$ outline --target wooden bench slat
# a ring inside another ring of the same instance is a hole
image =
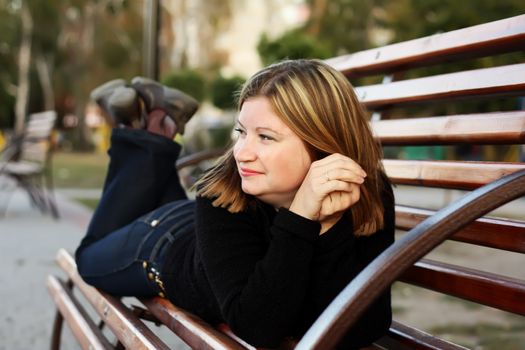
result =
[[[519,50],[525,47],[525,14],[514,17],[448,32],[429,36],[404,42],[389,45],[329,59],[326,62],[349,77],[355,77],[368,75],[381,74],[444,62],[448,62],[460,59],[480,57],[506,52]]]
[[[51,116],[44,119],[40,118],[36,119],[29,119],[26,125],[26,130],[30,131],[34,130],[45,129],[49,129],[53,128],[55,121],[56,117]]]
[[[155,317],[156,317],[166,326],[170,329],[193,349],[199,349],[203,350],[210,349],[228,349],[235,350],[254,349],[256,348],[242,346],[231,338],[222,333],[211,326],[198,317],[171,304],[168,300],[159,297],[148,299],[141,299],[141,301]]]
[[[450,116],[377,121],[372,123],[372,127],[376,136],[384,146],[393,145],[423,145],[474,144],[514,144],[525,143],[525,111],[515,111],[513,112],[505,112],[459,115]]]
[[[53,276],[48,276],[47,283],[48,290],[62,316],[67,322],[70,329],[82,348],[83,350],[94,349],[109,349],[111,345],[96,326],[90,318],[85,316],[82,311],[83,309],[75,300],[71,293],[60,280]]]
[[[427,259],[422,259],[402,274],[400,280],[429,289],[455,296],[506,311],[518,314],[525,315],[525,281],[481,271],[457,266]]]
[[[169,349],[169,347],[163,342],[148,328],[141,322],[141,320],[122,304],[120,300],[108,294],[99,291],[93,287],[86,284],[78,274],[75,263],[72,258],[65,250],[61,249],[58,253],[56,259],[59,265],[66,273],[86,298],[93,306],[95,310],[126,348],[139,349]]]
[[[505,219],[480,218],[453,235],[450,239],[463,242],[494,248],[521,253],[525,253],[525,222]],[[396,227],[403,230],[410,230],[429,217],[436,213],[434,211],[425,209],[396,205]]]
[[[56,119],[56,111],[52,110],[48,110],[39,112],[35,113],[32,113],[29,118],[31,120],[45,120]]]
[[[405,325],[394,320],[387,334],[376,342],[380,346],[382,346],[388,349],[419,350],[467,350],[467,348],[439,338],[412,327]]]
[[[459,72],[394,82],[386,84],[380,84],[358,87],[356,89],[356,94],[368,109],[378,109],[393,105],[420,102],[436,101],[461,97],[472,96],[506,95],[511,96],[525,93],[525,82],[523,78],[525,74],[525,63],[512,65]]]
[[[383,163],[387,174],[393,183],[398,184],[416,185],[434,187],[440,187],[471,190],[496,180],[503,176],[520,170],[525,169],[525,163],[485,162],[436,161],[401,160],[385,159]]]

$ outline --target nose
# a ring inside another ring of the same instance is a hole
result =
[[[239,138],[236,142],[234,148],[234,157],[237,162],[248,162],[253,161],[257,158],[257,154],[255,148],[253,140],[249,136],[244,138]]]

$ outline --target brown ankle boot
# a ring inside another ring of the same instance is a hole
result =
[[[117,126],[121,124],[134,127],[140,127],[141,123],[141,118],[140,105],[136,91],[133,89],[125,86],[126,82],[122,79],[116,79],[105,83],[94,89],[90,95],[91,99],[94,100],[111,119],[108,121],[110,125]]]
[[[199,107],[198,103],[195,99],[179,90],[167,87],[151,79],[140,77],[136,77],[132,79],[132,86],[137,92],[144,103],[148,113],[156,109],[162,109],[174,121],[177,127],[177,131],[183,135],[186,124],[194,114]]]

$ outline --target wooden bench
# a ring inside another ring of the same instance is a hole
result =
[[[0,153],[0,177],[5,176],[10,179],[14,180],[15,185],[22,188],[28,193],[31,203],[44,213],[50,212],[54,218],[58,218],[59,214],[55,201],[54,196],[51,165],[53,148],[52,135],[56,119],[56,111],[45,111],[42,112],[30,114],[22,134],[13,138]],[[9,185],[4,182],[0,187],[4,192],[8,193]],[[6,211],[9,201],[8,199],[3,201],[5,204],[4,211]]]
[[[309,349],[331,349],[375,297],[397,280],[412,284],[520,315],[525,315],[525,281],[443,262],[421,259],[446,239],[450,239],[500,250],[525,253],[525,213],[516,219],[482,217],[492,210],[525,194],[525,164],[515,159],[486,159],[473,162],[457,156],[454,160],[432,159],[385,159],[384,164],[389,177],[396,184],[412,186],[425,194],[428,187],[470,191],[459,200],[438,210],[396,205],[396,225],[400,231],[408,231],[374,261],[338,295],[301,340],[288,342],[284,348]],[[360,77],[385,75],[381,84],[357,86],[358,96],[371,112],[373,129],[389,155],[395,153],[388,147],[452,145],[517,148],[525,143],[525,111],[519,107],[517,96],[525,96],[525,64],[521,63],[414,77],[419,68],[432,66],[445,70],[451,63],[489,57],[512,52],[523,62],[525,43],[525,15],[334,58],[326,61],[341,71],[353,82]],[[67,322],[83,348],[103,348],[111,346],[74,296],[71,289],[77,287],[94,307],[102,323],[106,324],[118,338],[117,348],[168,348],[145,325],[141,319],[164,324],[194,349],[242,349],[251,347],[232,335],[226,325],[212,326],[160,298],[141,300],[143,306],[125,306],[117,299],[86,285],[78,276],[72,258],[64,251],[60,251],[57,260],[68,276],[67,283],[50,275],[48,286],[58,308],[53,335],[52,348],[58,348],[63,318]],[[465,349],[463,347],[394,320],[389,333],[371,347],[378,349]],[[489,107],[459,114],[453,110],[459,110],[470,103]],[[205,153],[179,161],[185,166],[206,157]],[[513,108],[500,109],[509,101]],[[483,105],[477,101],[492,102]]]

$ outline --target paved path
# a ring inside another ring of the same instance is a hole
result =
[[[97,190],[59,190],[56,196],[61,219],[57,220],[42,214],[30,205],[27,195],[21,191],[15,191],[9,202],[8,209],[5,216],[0,218],[0,264],[3,268],[0,278],[0,297],[1,305],[0,328],[0,350],[19,350],[48,349],[53,324],[55,307],[46,289],[46,276],[50,274],[64,276],[54,262],[55,255],[60,246],[73,253],[83,235],[92,214],[91,210],[75,202],[69,198],[98,198],[101,192]],[[154,332],[160,335],[171,349],[189,349],[165,329],[153,327]],[[61,349],[80,349],[69,330],[65,327]],[[0,210],[2,210],[6,200],[5,193],[0,193]]]
[[[8,209],[4,217],[0,218],[0,264],[3,268],[0,278],[0,298],[2,305],[2,315],[0,319],[0,349],[48,349],[54,313],[54,306],[47,292],[45,279],[48,274],[59,272],[53,261],[55,254],[59,247],[63,247],[72,252],[81,238],[90,217],[91,211],[59,194],[57,196],[58,205],[62,220],[56,220],[44,215],[30,206],[28,198],[24,192],[16,191],[10,199]],[[66,336],[65,349],[74,349],[79,348]],[[5,193],[1,193],[2,197],[1,206],[5,205]]]

